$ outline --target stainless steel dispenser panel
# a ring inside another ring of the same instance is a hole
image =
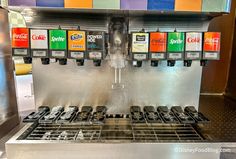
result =
[[[58,105],[68,106],[71,105],[90,105],[94,106],[101,105],[106,105],[108,108],[108,113],[125,113],[129,112],[129,106],[134,105],[138,105],[142,106],[149,105],[157,106],[162,105],[166,105],[170,107],[173,105],[179,105],[183,106],[190,105],[198,106],[200,89],[200,85],[202,69],[199,64],[199,62],[193,62],[192,67],[188,68],[182,66],[182,62],[178,62],[176,67],[167,67],[166,61],[161,62],[160,67],[156,68],[152,68],[149,62],[146,62],[142,68],[133,68],[130,63],[122,71],[122,82],[126,88],[122,89],[112,89],[112,84],[114,80],[114,69],[112,69],[107,61],[103,62],[101,67],[94,67],[91,61],[85,61],[85,66],[81,67],[76,66],[75,60],[68,60],[67,66],[59,66],[58,62],[46,66],[41,64],[40,59],[33,59],[33,66],[34,90],[35,92],[36,106],[45,105],[53,106]]]
[[[15,87],[14,77],[13,70],[13,66],[11,54],[9,31],[8,20],[8,11],[0,8],[0,131],[0,138],[2,137],[15,126],[19,123],[19,119],[18,115],[16,98]]]

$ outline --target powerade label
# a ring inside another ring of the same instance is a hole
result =
[[[96,31],[88,31],[87,34],[87,44],[88,58],[91,59],[102,59],[103,55],[103,54],[105,51],[105,34],[104,32]]]
[[[220,51],[220,47],[221,33],[217,32],[207,32],[205,33],[204,34],[204,41],[203,52],[204,50],[203,55],[203,59],[212,60],[218,60],[220,57],[219,53]]]
[[[50,46],[50,50],[66,50],[67,48],[67,37],[66,30],[49,30],[49,38]]]
[[[31,49],[48,49],[48,31],[46,30],[40,30],[32,29],[31,28],[30,33]]]
[[[168,44],[167,49],[169,53],[174,52],[172,53],[180,52],[184,52],[184,49],[185,37],[184,33],[180,32],[170,32],[172,33],[168,33]]]
[[[88,31],[87,34],[87,50],[90,51],[104,51],[105,40],[104,33],[105,32],[93,31]]]
[[[68,50],[75,51],[85,51],[86,49],[86,35],[85,31],[68,31]]]
[[[150,52],[156,53],[159,52],[166,52],[167,37],[167,33],[156,32],[152,32],[151,34],[150,32]]]
[[[132,53],[148,53],[149,51],[149,33],[132,33],[132,47],[131,49]]]
[[[185,52],[185,59],[188,60],[199,60],[201,58],[202,48],[202,33],[191,32],[187,32],[189,33],[186,33]]]
[[[29,48],[29,29],[27,28],[13,28],[12,31],[12,48]]]

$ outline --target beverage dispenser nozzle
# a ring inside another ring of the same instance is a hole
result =
[[[158,61],[153,61],[152,59],[151,64],[151,66],[154,67],[158,67],[159,63]]]
[[[41,62],[43,65],[47,65],[50,64],[50,59],[48,58],[41,58]]]
[[[168,60],[167,62],[167,66],[174,67],[176,63],[176,61],[174,60]]]
[[[93,60],[93,62],[94,66],[98,67],[101,66],[101,60]]]
[[[184,60],[184,66],[187,67],[191,67],[192,63],[192,60]]]
[[[133,61],[133,66],[135,67],[139,67],[137,68],[142,67],[142,61]]]
[[[208,60],[201,60],[200,62],[200,66],[207,66],[208,62]]]
[[[31,64],[32,62],[32,58],[30,57],[23,57],[24,63],[27,64]]]
[[[67,59],[63,59],[65,58],[61,59],[57,59],[59,60],[59,64],[62,65],[67,65]]]
[[[80,59],[82,60],[78,59],[76,61],[77,66],[84,66],[84,60]]]

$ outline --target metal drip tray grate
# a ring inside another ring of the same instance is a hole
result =
[[[173,142],[171,141],[180,142],[185,142],[204,141],[205,139],[196,131],[192,125],[186,124],[131,124],[128,122],[107,122],[103,125],[90,125],[68,124],[41,124],[33,125],[26,130],[17,140],[64,140],[84,142],[107,142],[112,141],[117,142],[121,141],[132,142]]]

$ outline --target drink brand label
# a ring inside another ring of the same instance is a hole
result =
[[[137,60],[146,60],[147,59],[147,55],[145,54],[134,54],[134,59]]]
[[[13,55],[18,56],[16,55],[23,56],[27,56],[28,54],[28,50],[26,49],[14,49],[13,51]]]
[[[67,48],[67,37],[66,30],[49,30],[49,35],[50,49],[53,50],[66,50]]]
[[[132,33],[132,53],[148,53],[149,51],[149,33]]]
[[[219,54],[216,52],[205,52],[204,55],[203,59],[204,57],[204,59],[215,60],[219,59]]]
[[[48,34],[47,30],[36,30],[32,29],[31,31],[30,29],[30,37],[31,45],[31,49],[48,49]]]
[[[205,33],[204,34],[204,51],[209,52],[219,52],[220,50],[220,42],[221,34],[218,32],[207,32]]]
[[[66,55],[65,51],[52,51],[51,53],[52,57],[65,57]]]
[[[89,54],[89,58],[92,59],[101,59],[102,57],[102,53],[100,52],[90,52]]]
[[[201,57],[201,52],[186,52],[186,56],[185,59],[191,59],[189,60],[200,59]]]
[[[169,54],[168,55],[168,59],[179,60],[177,59],[182,59],[183,58],[183,54],[181,53],[171,53]]]
[[[86,49],[86,35],[85,31],[68,31],[68,49],[72,51],[85,51]]]
[[[71,59],[72,58],[79,59],[83,59],[84,57],[84,52],[70,52]]]
[[[185,35],[183,32],[182,32],[170,32],[172,33],[168,33],[168,40],[167,49],[169,53],[184,52]]]
[[[165,54],[163,53],[151,53],[151,59],[165,59]]]
[[[151,34],[150,32],[150,52],[166,52],[167,38],[167,33],[156,32],[152,32]]]
[[[186,33],[186,38],[185,51],[200,51],[198,52],[202,51],[202,33],[198,33],[190,32],[188,33]]]
[[[87,34],[87,51],[104,51],[105,47],[105,36],[104,32],[94,31],[88,31]]]
[[[42,51],[36,50],[38,51],[34,50],[32,53],[33,57],[43,57],[47,56],[47,51]]]
[[[27,28],[13,28],[12,31],[12,48],[29,48],[29,29]]]

